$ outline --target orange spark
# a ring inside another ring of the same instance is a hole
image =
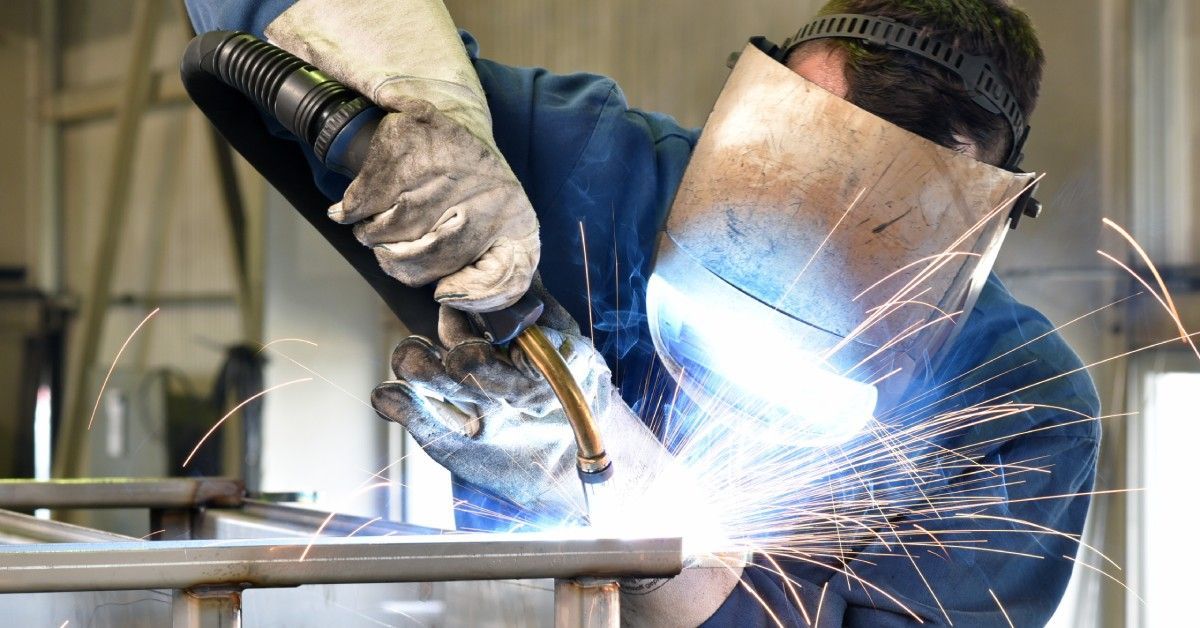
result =
[[[590,275],[588,257],[588,249],[583,221],[579,221],[578,225],[580,234],[583,259],[583,267],[584,271],[585,287],[588,297],[589,338],[594,340],[594,323],[592,305],[592,294],[590,284]]]
[[[110,379],[121,356],[133,338],[146,323],[160,311],[160,308],[155,308],[139,323],[124,341],[114,358],[98,392],[96,400],[88,422],[87,430],[90,431],[101,400],[105,389]]]
[[[253,395],[240,403],[218,420],[200,440],[186,458],[182,465],[183,469],[187,466],[203,444],[226,420],[243,407],[249,403],[275,390],[294,384],[303,382],[312,381],[312,378],[301,378],[270,387]]]

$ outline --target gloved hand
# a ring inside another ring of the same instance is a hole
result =
[[[582,520],[589,513],[576,468],[576,447],[573,432],[551,388],[518,347],[498,348],[477,335],[462,313],[443,306],[439,322],[440,345],[418,335],[403,339],[392,355],[392,367],[398,379],[378,386],[371,401],[380,414],[403,425],[431,457],[463,479],[514,503],[543,525]],[[596,515],[612,526],[616,516],[632,518],[668,483],[675,484],[674,495],[684,483],[670,455],[620,397],[612,383],[607,366],[567,312],[535,282],[534,290],[546,306],[538,324],[560,353],[590,405],[614,469],[604,494],[618,496],[619,503]],[[640,525],[664,524],[661,520],[646,521],[642,515]]]
[[[299,0],[265,29],[272,43],[308,61],[392,112],[385,116],[372,140],[363,168],[342,199],[328,210],[332,220],[353,225],[360,242],[372,247],[384,271],[411,286],[439,281],[434,295],[441,302],[468,311],[492,311],[512,304],[526,291],[540,256],[536,215],[514,174],[495,145],[489,112],[481,86],[448,13],[440,0],[412,0],[384,5],[358,0]]]
[[[543,524],[579,520],[589,515],[599,526],[598,534],[617,536],[712,536],[716,519],[696,482],[676,462],[617,393],[604,361],[567,312],[543,290],[536,277],[532,289],[546,304],[539,325],[555,345],[588,399],[613,466],[613,476],[603,484],[604,503],[586,504],[576,469],[576,447],[572,430],[548,384],[518,348],[499,349],[476,335],[461,312],[442,306],[439,323],[440,345],[417,335],[402,340],[391,357],[396,379],[376,387],[371,403],[381,415],[404,426],[430,456],[462,479],[508,500],[532,514]],[[733,567],[687,569],[672,579],[622,581],[622,624],[626,626],[697,626],[717,610],[740,580],[741,567]]]

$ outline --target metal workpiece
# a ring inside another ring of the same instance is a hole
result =
[[[123,535],[46,519],[41,519],[28,515],[0,509],[0,543],[12,542],[17,543],[74,543],[136,541],[139,539]]]
[[[590,628],[618,628],[620,623],[619,586],[617,580],[609,579],[582,578],[571,580],[559,580],[555,581],[554,600],[555,614],[554,621],[556,626],[576,626]]]
[[[193,589],[198,586],[283,587],[316,584],[553,578],[602,577],[667,577],[679,573],[683,566],[681,538],[638,539],[592,539],[543,534],[464,534],[440,536],[242,540],[207,541],[203,540],[37,545],[0,547],[0,593],[150,589]]]
[[[441,530],[381,519],[331,513],[306,508],[246,499],[241,508],[233,509],[209,509],[196,513],[193,519],[194,526],[193,530],[194,538],[217,539],[279,538],[296,537],[309,538],[321,530],[321,535],[330,537],[408,535],[423,535],[427,538],[431,535],[442,534]]]
[[[684,567],[688,569],[742,569],[753,562],[753,551],[748,550],[690,554],[685,558]]]
[[[572,428],[578,448],[577,461],[581,474],[603,474],[610,469],[610,461],[604,448],[603,442],[588,402],[562,358],[539,327],[531,326],[520,333],[515,341],[529,359],[545,377],[559,401]]]
[[[0,479],[0,508],[17,509],[49,508],[54,509],[89,508],[190,508],[202,506],[229,507],[239,506],[245,497],[242,481],[225,478],[89,478],[85,479],[60,479],[43,481],[14,479]]]

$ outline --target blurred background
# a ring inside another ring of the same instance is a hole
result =
[[[178,82],[178,59],[191,34],[178,2],[94,0],[10,0],[0,3],[0,65],[7,74],[0,113],[0,383],[0,477],[242,475],[253,492],[304,492],[316,506],[452,528],[447,474],[417,454],[390,468],[388,462],[414,450],[399,430],[377,419],[364,399],[387,374],[387,355],[403,330],[354,272],[248,166],[219,143]],[[1024,166],[1047,174],[1038,193],[1046,211],[1009,236],[996,270],[1015,294],[1055,321],[1091,369],[1105,407],[1103,455],[1086,539],[1123,567],[1082,564],[1055,623],[1065,626],[1151,626],[1190,610],[1184,566],[1200,562],[1194,543],[1177,543],[1197,511],[1190,493],[1194,444],[1200,440],[1200,365],[1179,341],[1137,351],[1178,334],[1175,324],[1129,275],[1096,254],[1101,249],[1137,268],[1145,265],[1100,221],[1107,217],[1130,230],[1158,266],[1188,329],[1200,329],[1200,19],[1200,4],[1191,0],[1023,0],[1047,54],[1046,72]],[[553,0],[446,0],[453,17],[480,40],[482,56],[510,64],[611,75],[636,107],[670,113],[686,125],[701,125],[727,73],[724,60],[753,34],[785,39],[822,4],[816,0],[557,2]],[[181,461],[215,420],[249,393],[301,379],[234,414],[186,469]],[[145,535],[144,516],[111,511],[80,516],[82,522]],[[161,308],[129,343],[103,397],[96,401],[101,382],[129,334],[154,309]],[[354,491],[380,469],[397,484],[387,490]]]

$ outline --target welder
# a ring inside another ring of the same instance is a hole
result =
[[[831,0],[817,16],[850,16],[806,25],[781,47],[759,40],[744,50],[704,131],[683,128],[667,115],[631,110],[617,86],[607,78],[510,67],[480,57],[474,38],[456,31],[440,1],[273,0],[255,3],[187,1],[196,30],[237,29],[266,37],[388,108],[360,175],[352,182],[314,166],[318,184],[332,200],[331,219],[350,224],[388,272],[407,283],[435,283],[442,306],[438,340],[409,337],[392,354],[397,381],[383,383],[372,398],[380,413],[404,425],[432,456],[456,474],[455,494],[477,506],[458,514],[459,527],[495,529],[530,514],[568,518],[578,511],[571,435],[545,384],[520,356],[480,339],[462,313],[506,306],[531,287],[548,301],[542,321],[592,403],[617,466],[615,482],[672,465],[669,450],[641,421],[663,406],[663,383],[677,382],[692,400],[732,387],[770,398],[773,388],[714,364],[727,348],[701,323],[710,312],[736,311],[759,363],[793,369],[831,348],[817,368],[855,371],[879,409],[926,397],[924,413],[996,400],[1029,405],[1024,413],[948,437],[939,447],[988,442],[974,464],[994,468],[1031,459],[1053,470],[994,488],[1001,501],[988,507],[987,553],[950,545],[920,559],[920,577],[911,562],[868,558],[851,565],[856,576],[886,589],[893,601],[814,561],[783,564],[793,587],[771,569],[689,570],[667,581],[627,583],[621,604],[627,624],[666,625],[803,625],[805,608],[820,625],[882,626],[923,624],[994,625],[1046,623],[1064,592],[1088,503],[1093,481],[1099,434],[1097,396],[1078,359],[1039,313],[1017,302],[989,270],[1004,231],[1029,209],[1030,178],[1016,168],[1041,77],[1042,53],[1027,17],[1003,0]],[[958,322],[927,334],[921,317],[882,320],[862,295],[874,289],[880,268],[900,272],[944,250],[957,250],[906,303],[963,310]],[[937,524],[943,534],[982,529],[976,518],[949,518]],[[1063,534],[1021,534],[1007,519],[1025,521]],[[965,465],[943,470],[946,485],[970,481]],[[838,431],[814,422],[814,443]],[[889,552],[883,546],[858,548],[864,558]],[[1043,558],[1016,564],[1012,552]],[[486,519],[466,512],[514,513]],[[880,40],[876,28],[905,37]]]

